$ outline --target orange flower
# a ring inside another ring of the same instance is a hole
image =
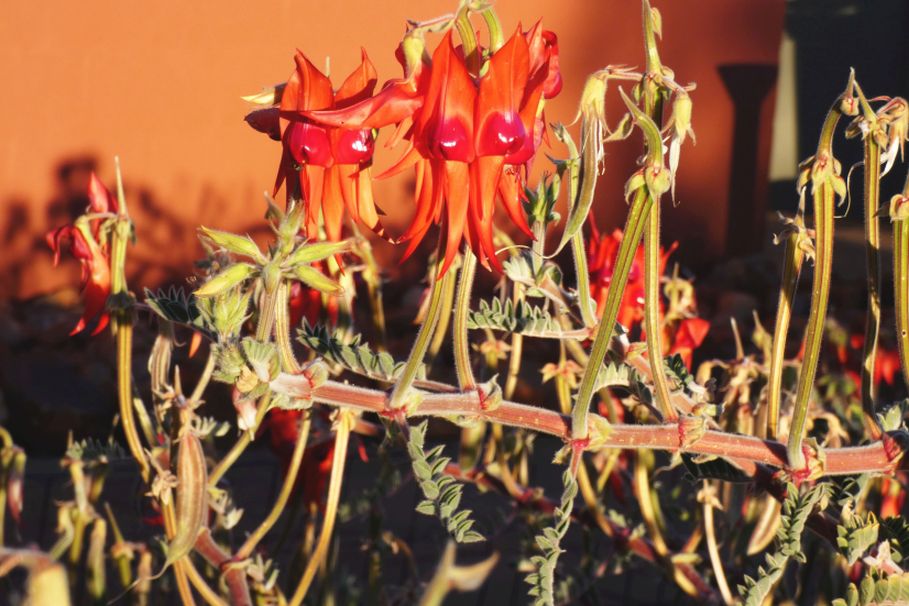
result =
[[[431,63],[405,64],[405,78],[388,83],[378,95],[341,111],[311,111],[304,114],[317,121],[334,126],[379,128],[396,122],[410,146],[399,161],[382,175],[390,175],[412,166],[416,172],[416,214],[411,224],[398,241],[410,241],[404,256],[412,254],[433,223],[442,223],[444,255],[442,274],[449,269],[464,239],[484,266],[501,269],[493,247],[492,226],[496,196],[500,198],[510,219],[528,235],[532,235],[521,204],[524,177],[544,133],[541,112],[544,98],[557,94],[561,88],[555,36],[538,25],[525,34],[517,30],[502,47],[492,54],[478,74],[470,72],[461,47],[455,47],[450,30],[433,53]]]
[[[298,185],[306,205],[305,232],[311,238],[317,237],[320,213],[329,240],[338,241],[342,238],[343,213],[345,209],[353,220],[382,236],[384,232],[373,197],[370,170],[374,148],[374,136],[370,128],[343,128],[316,124],[305,115],[308,111],[345,108],[361,101],[371,95],[376,83],[376,71],[363,50],[360,66],[350,74],[337,91],[333,90],[331,81],[298,50],[294,58],[297,66],[280,93],[279,107],[251,112],[246,121],[254,128],[282,140],[282,156],[274,190],[275,195],[286,180],[288,197],[294,197]]]
[[[710,322],[701,318],[683,318],[675,328],[675,332],[671,337],[668,355],[679,354],[688,368],[691,368],[693,353],[703,342],[710,328]]]
[[[104,238],[100,228],[105,218],[99,215],[117,212],[117,202],[96,175],[92,173],[88,190],[89,204],[85,215],[81,216],[72,224],[63,226],[49,232],[45,238],[48,245],[54,253],[54,266],[59,263],[61,251],[66,247],[74,258],[80,261],[82,270],[81,285],[85,306],[81,318],[69,335],[74,335],[85,329],[88,322],[97,319],[97,324],[91,335],[99,334],[108,325],[110,315],[104,310],[111,291],[111,274],[108,243]]]

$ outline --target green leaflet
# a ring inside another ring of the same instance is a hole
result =
[[[388,352],[375,352],[367,344],[363,343],[361,335],[356,335],[348,342],[342,342],[329,327],[322,325],[311,326],[304,320],[303,327],[297,332],[299,341],[331,363],[337,364],[352,372],[387,383],[393,383],[404,366],[403,362],[396,361]],[[424,373],[422,367],[417,377],[422,377]]]
[[[555,572],[559,557],[562,552],[560,542],[567,532],[571,522],[571,513],[573,509],[574,500],[578,490],[577,480],[567,468],[563,474],[563,492],[559,506],[554,510],[553,526],[543,528],[540,534],[536,535],[535,541],[542,554],[532,556],[530,560],[536,570],[525,577],[525,581],[532,586],[527,595],[532,597],[532,605],[537,606],[551,606],[555,601]]]
[[[837,599],[832,602],[832,606],[861,606],[905,604],[909,599],[909,573],[894,574],[883,577],[876,573],[871,573],[864,578],[858,587],[854,584],[848,585],[846,598]]]
[[[784,572],[790,558],[800,562],[806,561],[801,546],[801,540],[808,518],[829,493],[830,489],[828,484],[818,484],[801,494],[793,484],[787,484],[788,495],[783,505],[780,527],[776,536],[779,547],[776,553],[766,555],[766,565],[759,567],[756,579],[746,575],[743,584],[738,587],[743,599],[745,606],[761,606],[764,601]]]
[[[458,510],[462,495],[463,486],[450,476],[446,475],[444,471],[451,458],[442,456],[443,446],[437,446],[429,451],[424,451],[425,435],[428,423],[425,421],[419,425],[411,428],[407,446],[415,477],[425,497],[416,507],[417,512],[426,515],[435,515],[444,524],[449,535],[458,543],[472,543],[486,540],[483,536],[473,528],[475,522],[471,517],[471,509]]]
[[[521,334],[528,336],[560,338],[562,329],[558,322],[542,307],[538,307],[523,301],[515,303],[510,299],[503,302],[498,298],[490,301],[484,300],[479,301],[478,309],[470,311],[468,315],[467,325],[468,329],[489,329]]]

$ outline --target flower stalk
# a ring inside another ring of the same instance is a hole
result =
[[[898,348],[902,372],[905,384],[909,387],[909,173],[907,175],[902,192],[891,199],[890,216],[893,228],[893,260],[894,282],[894,300],[896,316]]]
[[[804,356],[797,386],[795,405],[787,443],[788,462],[791,468],[799,470],[805,466],[805,458],[801,448],[805,435],[809,401],[813,389],[823,337],[829,294],[832,264],[835,205],[837,196],[845,193],[845,184],[839,173],[839,167],[832,150],[833,135],[841,117],[855,112],[853,92],[855,74],[851,74],[846,90],[835,102],[828,113],[822,128],[816,155],[810,162],[816,243],[816,257],[810,309],[805,340]]]
[[[768,407],[766,425],[766,436],[772,439],[778,438],[780,409],[782,396],[782,377],[785,361],[785,350],[792,313],[792,309],[801,270],[806,254],[806,249],[813,253],[811,241],[804,224],[804,184],[801,188],[802,201],[797,214],[785,239],[783,258],[783,270],[773,336],[771,345],[770,366],[767,389],[768,397]]]
[[[459,274],[455,301],[453,321],[453,332],[455,367],[459,387],[461,391],[470,391],[476,389],[477,385],[471,365],[467,322],[470,305],[471,293],[476,271],[477,257],[467,248],[462,255],[462,264]],[[441,310],[444,315],[447,310]]]

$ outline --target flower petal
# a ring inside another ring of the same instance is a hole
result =
[[[439,276],[444,275],[458,254],[466,223],[469,203],[470,192],[468,164],[463,162],[453,161],[445,161],[443,167],[443,187],[447,213],[444,219],[443,233],[445,234],[445,248],[443,264]]]
[[[479,85],[479,93],[476,99],[476,150],[478,155],[483,156],[495,155],[503,156],[514,153],[523,147],[526,137],[532,136],[532,130],[526,129],[520,117],[519,112],[529,74],[529,53],[527,44],[523,36],[517,32],[487,61],[487,70],[481,79]]]
[[[369,59],[365,50],[361,48],[361,64],[345,80],[334,94],[334,101],[335,107],[342,107],[352,105],[370,97],[377,82],[377,76],[375,68]]]
[[[415,118],[415,143],[424,156],[448,161],[469,162],[474,158],[473,134],[474,130],[474,109],[477,90],[461,55],[454,47],[451,30],[449,31],[434,53],[428,87],[419,117]]]

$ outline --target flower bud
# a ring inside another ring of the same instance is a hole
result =
[[[218,246],[232,253],[245,256],[254,259],[259,260],[264,259],[258,247],[248,236],[243,237],[238,235],[223,231],[210,229],[202,226],[200,229],[204,237],[208,239]]]
[[[229,267],[210,279],[194,293],[196,297],[211,297],[225,292],[241,283],[251,276],[254,272],[254,267],[245,263],[237,263]]]

